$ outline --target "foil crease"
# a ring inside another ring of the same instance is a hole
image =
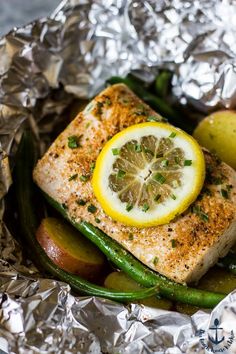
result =
[[[77,297],[72,294],[68,285],[51,279],[44,279],[30,261],[26,259],[20,246],[3,221],[5,201],[11,182],[11,170],[14,165],[14,155],[24,127],[28,126],[33,130],[43,152],[50,142],[50,134],[64,118],[64,110],[76,98],[91,98],[102,88],[106,79],[113,75],[125,75],[130,71],[147,82],[152,81],[160,69],[167,68],[173,71],[173,91],[182,104],[188,103],[205,112],[221,107],[235,108],[236,49],[235,38],[236,1],[232,0],[197,0],[193,2],[186,0],[145,0],[141,1],[127,0],[64,0],[51,16],[33,22],[22,28],[14,29],[0,40],[0,201],[0,350],[10,353],[169,353],[205,353],[203,343],[208,343],[209,330],[217,318],[224,327],[224,336],[229,337],[232,330],[236,328],[236,291],[229,295],[211,312],[199,311],[191,317],[178,313],[150,308],[135,304],[125,306],[103,299],[92,297]],[[229,350],[225,348],[224,353],[236,353],[235,340]]]

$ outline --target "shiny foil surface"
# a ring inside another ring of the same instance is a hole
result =
[[[132,71],[146,82],[150,82],[161,68],[169,68],[174,72],[173,89],[176,99],[194,106],[199,110],[206,112],[221,107],[231,108],[236,106],[236,26],[236,0],[197,0],[193,1],[177,0],[144,1],[122,0],[69,0],[62,2],[50,17],[37,20],[22,28],[14,29],[0,40],[0,220],[0,352],[13,353],[161,353],[175,354],[212,352],[211,348],[203,349],[216,318],[224,329],[223,335],[228,338],[236,328],[236,291],[229,295],[211,312],[199,311],[191,317],[178,313],[155,309],[133,304],[126,306],[107,300],[93,297],[77,297],[72,295],[68,285],[51,279],[44,279],[33,265],[24,255],[21,247],[2,220],[5,208],[5,199],[11,183],[11,170],[14,165],[14,157],[24,126],[30,126],[38,139],[42,153],[50,142],[49,134],[63,119],[63,112],[75,97],[90,98],[103,88],[105,80],[114,74],[123,76]],[[235,339],[228,349],[224,349],[224,353],[236,353]],[[14,225],[14,214],[11,221]]]

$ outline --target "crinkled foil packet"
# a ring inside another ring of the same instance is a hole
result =
[[[0,40],[0,134],[1,138],[0,155],[0,175],[1,221],[4,213],[5,197],[11,184],[11,169],[14,164],[14,155],[24,127],[29,125],[38,138],[42,152],[48,146],[50,133],[63,118],[63,111],[75,97],[90,98],[102,88],[106,79],[113,75],[124,75],[132,71],[146,82],[150,82],[161,68],[169,68],[174,72],[173,89],[177,99],[191,105],[204,112],[220,107],[235,107],[236,89],[236,26],[236,0],[198,0],[192,1],[178,0],[142,1],[120,0],[64,0],[50,17],[38,20],[22,28],[15,29]],[[92,297],[76,297],[71,294],[69,286],[58,281],[42,278],[31,262],[24,257],[20,246],[2,220],[0,230],[0,353],[166,353],[170,354],[216,352],[236,353],[236,292],[231,293],[211,312],[199,311],[191,317],[182,314],[135,305],[125,306],[103,299]],[[14,224],[14,214],[11,222]]]

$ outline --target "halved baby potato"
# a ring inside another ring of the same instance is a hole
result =
[[[118,290],[123,291],[134,291],[142,289],[142,286],[128,276],[124,273],[120,271],[116,271],[111,273],[106,277],[104,284],[104,286],[110,289]],[[164,299],[159,299],[155,296],[151,296],[151,297],[140,300],[135,302],[143,304],[147,306],[161,309],[170,310],[172,306],[172,305],[171,301]]]
[[[52,217],[48,217],[43,219],[36,233],[36,238],[50,259],[59,267],[68,272],[76,274],[88,280],[98,282],[104,270],[105,263],[106,263],[104,255],[88,240],[82,236],[79,232],[62,220]]]

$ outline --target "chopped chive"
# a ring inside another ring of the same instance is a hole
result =
[[[136,150],[134,151],[138,153],[142,152],[142,148],[140,144],[136,144],[134,150]]]
[[[97,114],[101,116],[102,114],[102,110],[104,103],[102,102],[97,102],[96,106],[97,112]]]
[[[154,257],[153,262],[154,265],[156,266],[159,260],[159,258],[158,257]]]
[[[172,132],[169,136],[169,138],[175,138],[177,134],[174,132]]]
[[[119,169],[117,175],[118,178],[123,178],[126,174],[126,172],[122,170]]]
[[[160,199],[161,195],[162,194],[157,194],[154,199],[155,203],[156,202]]]
[[[179,164],[180,162],[180,161],[179,157],[175,157],[174,159],[176,164]]]
[[[68,209],[68,205],[67,207],[66,203],[62,203],[63,210],[64,208],[65,210]]]
[[[169,165],[169,161],[167,160],[162,160],[161,163],[162,168],[163,167],[167,167]]]
[[[128,211],[128,212],[132,210],[133,209],[133,205],[129,203],[126,205],[126,211]]]
[[[223,198],[228,199],[229,199],[228,191],[225,189],[221,189],[221,194]]]
[[[76,203],[81,206],[84,206],[86,203],[86,201],[82,199],[78,199],[77,201],[76,199]]]
[[[106,96],[105,99],[105,104],[108,106],[110,106],[112,102],[111,101],[110,97]]]
[[[191,166],[192,164],[192,160],[185,160],[184,162],[184,166]]]
[[[212,177],[212,183],[216,185],[220,185],[223,184],[222,178],[220,177]]]
[[[199,216],[203,221],[207,222],[209,219],[208,215],[202,210],[200,206],[196,205],[192,207],[192,212]]]
[[[78,137],[79,136],[72,135],[74,136],[69,136],[68,139],[68,147],[72,149],[74,149],[80,147],[79,139],[83,136],[82,135]]]
[[[161,184],[163,184],[166,180],[166,179],[162,174],[158,173],[154,176],[154,180],[160,183]]]
[[[132,233],[129,233],[128,238],[129,240],[133,240],[134,237]]]
[[[94,213],[98,210],[97,209],[93,204],[90,204],[87,208],[88,212],[93,213]]]
[[[77,178],[78,176],[78,174],[77,173],[69,177],[68,181],[71,181]]]
[[[88,181],[89,177],[90,176],[85,175],[81,175],[79,179],[83,182],[84,182]]]
[[[121,150],[117,148],[113,148],[112,151],[112,153],[114,156],[119,155],[120,151]]]
[[[172,239],[171,242],[172,248],[175,248],[177,244],[177,243],[176,239]]]
[[[95,162],[93,162],[95,161],[91,162],[90,167],[90,171],[93,172],[95,167]]]
[[[171,198],[174,200],[176,200],[177,197],[173,194],[171,194]]]
[[[102,222],[101,221],[99,218],[95,218],[95,222],[98,223]]]
[[[146,120],[148,122],[158,122],[162,121],[162,118],[161,117],[150,115],[152,116],[148,116]]]
[[[145,202],[142,208],[142,211],[145,212],[147,212],[149,209],[150,208],[148,204],[146,203]]]

